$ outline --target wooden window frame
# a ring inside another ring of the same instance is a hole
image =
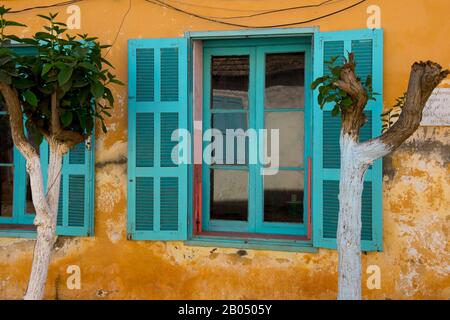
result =
[[[286,240],[298,242],[311,242],[312,238],[311,208],[312,200],[311,186],[312,162],[311,154],[308,152],[304,160],[305,185],[305,203],[304,207],[305,229],[304,234],[300,235],[268,233],[209,231],[205,230],[204,225],[204,209],[202,192],[203,188],[202,177],[204,173],[202,162],[203,143],[202,139],[203,129],[204,104],[203,91],[204,69],[203,60],[204,48],[202,40],[192,41],[192,69],[193,81],[192,85],[193,97],[192,119],[194,123],[193,128],[193,157],[194,161],[192,178],[193,182],[192,215],[192,230],[190,230],[192,238],[218,238],[222,237],[236,239],[249,239]],[[311,106],[312,91],[308,99],[305,98],[305,109]],[[309,82],[311,81],[311,77],[307,76],[307,81],[305,84],[305,92]],[[312,63],[306,70],[311,73]],[[312,53],[310,49],[306,58],[307,60]],[[306,149],[311,142],[304,145]],[[299,50],[293,50],[285,52],[295,52]],[[305,121],[305,131],[308,130]],[[311,48],[305,47],[305,51]],[[262,43],[260,39],[256,41]]]

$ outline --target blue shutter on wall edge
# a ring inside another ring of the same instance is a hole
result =
[[[313,188],[313,238],[314,246],[332,249],[336,248],[336,238],[339,204],[338,198],[339,190],[340,150],[339,142],[340,128],[340,117],[331,117],[332,104],[326,105],[322,111],[317,102],[317,89],[314,93],[313,115],[314,119]],[[379,93],[375,100],[368,103],[365,112],[369,121],[361,130],[359,138],[363,141],[381,134],[381,118],[383,95],[383,30],[379,29],[373,30],[366,29],[332,32],[316,33],[314,39],[314,79],[328,72],[325,63],[335,56],[347,56],[349,51],[355,54],[357,74],[364,82],[368,75],[372,75],[374,92]],[[382,160],[377,160],[369,169],[365,176],[362,200],[362,251],[382,251]]]
[[[63,236],[93,236],[94,216],[94,142],[93,134],[91,139],[76,146],[64,156],[61,177],[60,194],[57,218],[57,234]],[[41,148],[41,160],[43,164],[43,170],[45,179],[47,178],[47,174],[49,158],[49,150],[48,145],[45,141]],[[45,181],[46,186],[50,181]]]
[[[171,156],[173,149],[179,142],[171,140],[174,130],[187,128],[187,40],[183,38],[165,38],[163,39],[143,39],[129,40],[129,76],[128,81],[129,109],[128,172],[128,238],[136,240],[187,240],[187,164],[174,163]]]

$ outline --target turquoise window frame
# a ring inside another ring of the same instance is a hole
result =
[[[258,130],[264,128],[264,117],[267,112],[304,112],[305,130],[304,167],[278,167],[283,171],[303,171],[305,188],[304,197],[303,223],[286,223],[264,222],[263,208],[264,199],[263,176],[257,173],[262,169],[262,164],[250,164],[246,166],[234,166],[208,165],[203,163],[202,168],[203,184],[202,211],[202,226],[205,231],[214,232],[229,232],[250,233],[272,235],[287,235],[306,236],[308,231],[307,223],[308,203],[307,199],[310,195],[306,187],[308,182],[308,173],[305,168],[312,149],[312,115],[311,90],[305,90],[305,108],[268,109],[264,107],[264,95],[255,93],[264,92],[265,80],[263,76],[265,72],[265,54],[276,53],[303,52],[305,56],[305,88],[309,88],[312,78],[312,38],[291,37],[289,38],[259,39],[215,40],[204,42],[203,63],[203,131],[211,127],[211,115],[220,112],[243,112],[248,114],[248,127]],[[248,55],[250,67],[249,82],[249,108],[245,110],[210,110],[211,57],[215,55]],[[249,175],[248,179],[248,222],[216,220],[210,219],[210,169],[239,170],[247,171]],[[257,153],[262,151],[257,145],[253,145],[249,153]],[[204,142],[204,147],[209,143]]]
[[[14,167],[13,176],[13,209],[11,217],[0,217],[0,225],[33,225],[34,215],[35,214],[26,212],[26,196],[27,190],[26,181],[27,177],[26,166],[26,160],[20,153],[16,147],[13,148],[13,164],[0,164],[3,167]],[[0,111],[0,115],[8,115],[8,112],[4,111]],[[44,150],[41,146],[41,152]],[[41,159],[42,163],[45,159]],[[0,236],[2,231],[1,229]]]

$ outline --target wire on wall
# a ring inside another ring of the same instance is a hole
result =
[[[107,51],[105,55],[105,57],[107,56],[116,42],[121,31],[127,16],[131,10],[132,6],[132,0],[129,0],[129,3],[128,8],[124,15],[123,16],[117,32],[113,41]]]
[[[220,20],[201,15],[193,12],[188,11],[159,0],[144,0],[149,3],[150,3],[171,9],[175,11],[208,21],[231,26],[247,28],[268,28],[285,27],[304,24],[310,23],[319,20],[332,16],[333,16],[351,9],[367,1],[368,0],[361,0],[348,6],[336,11],[330,13],[306,20],[288,23],[268,25],[263,25],[255,26],[236,23],[225,21]]]
[[[330,17],[349,10],[367,1],[368,0],[360,0],[350,5],[333,12],[305,20],[279,24],[265,25],[248,25],[240,23],[236,23],[223,20],[227,20],[249,18],[276,13],[311,8],[315,8],[339,2],[344,0],[325,0],[320,3],[269,10],[256,12],[252,14],[226,17],[205,16],[194,12],[185,10],[161,0],[143,0],[154,5],[167,8],[189,16],[208,21],[225,25],[244,28],[267,28],[286,27],[305,24],[317,21],[325,18]],[[68,0],[48,5],[35,6],[16,10],[11,10],[10,13],[19,13],[37,9],[45,9],[69,5],[81,2],[85,0]],[[106,54],[107,56],[117,40],[126,19],[132,7],[132,0],[129,0],[129,4],[127,9],[123,16],[116,35]],[[220,9],[232,11],[244,11],[242,10],[211,7],[203,6],[212,9]],[[201,5],[196,4],[196,5],[176,0],[172,1],[187,5],[201,7]]]
[[[323,7],[322,6],[331,4],[332,3],[336,3],[344,0],[327,0],[321,2],[317,4],[311,4],[284,8],[268,10],[260,10],[259,12],[251,14],[235,16],[216,16],[204,15],[204,17],[212,18],[213,19],[230,20],[234,19],[253,18],[259,16],[267,15],[277,13],[295,10],[315,8]],[[178,2],[175,0],[170,0],[173,1]],[[189,4],[185,3],[183,4],[187,5]]]
[[[69,5],[81,2],[84,0],[68,0],[70,1],[65,1],[49,5],[45,5],[30,7],[16,10],[12,10],[8,12],[10,13],[19,13],[33,10],[38,9],[43,9],[56,7]]]

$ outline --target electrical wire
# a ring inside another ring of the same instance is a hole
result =
[[[240,23],[229,22],[224,20],[248,18],[282,12],[301,9],[315,8],[343,0],[326,0],[321,3],[284,8],[262,11],[253,14],[227,17],[219,17],[207,16],[185,10],[161,0],[143,0],[154,5],[165,7],[178,12],[200,19],[212,22],[230,26],[246,28],[268,28],[285,27],[305,24],[320,20],[328,17],[333,16],[351,9],[367,1],[368,0],[361,0],[348,6],[336,11],[313,18],[301,21],[279,24],[253,26]],[[11,10],[10,13],[18,13],[38,9],[43,9],[69,5],[82,2],[84,0],[68,0],[48,5],[44,5],[25,8],[17,10]],[[128,8],[123,16],[117,33],[111,45],[106,54],[107,56],[116,42],[121,31],[127,16],[131,10],[132,4],[131,0],[130,0]],[[213,9],[220,9],[232,11],[244,11],[244,10],[213,7],[203,6],[203,7]],[[172,0],[172,1],[202,8],[202,5],[194,4],[189,4],[185,2],[177,0]],[[253,10],[247,10],[247,12],[252,11],[257,12]]]
[[[227,17],[219,16],[215,16],[205,15],[204,17],[215,19],[229,20],[236,19],[251,18],[259,16],[288,11],[295,10],[303,9],[316,8],[336,2],[343,1],[341,0],[328,0],[324,1],[320,2],[322,3],[315,4],[296,6],[284,8],[269,10],[263,10],[257,13],[256,13],[245,15]],[[176,0],[171,0],[174,1]]]
[[[16,10],[12,10],[8,12],[10,13],[19,13],[33,10],[38,9],[43,9],[56,7],[68,5],[78,3],[84,1],[82,0],[68,0],[70,1],[65,1],[49,5],[45,5],[30,7],[22,9]]]
[[[158,0],[144,0],[149,3],[150,3],[171,9],[175,11],[195,17],[204,20],[221,24],[231,26],[247,28],[268,28],[285,27],[304,24],[309,23],[328,17],[333,16],[351,9],[367,1],[368,0],[361,0],[351,5],[336,11],[320,16],[311,19],[300,21],[288,23],[270,25],[256,26],[247,25],[218,20],[187,11],[169,4],[165,2]]]
[[[121,31],[123,26],[126,19],[126,18],[131,10],[132,6],[132,0],[129,0],[129,5],[127,10],[123,16],[121,22],[119,26],[119,28],[113,41],[111,45],[108,49],[105,55],[105,57],[108,56],[109,53],[116,42]]]
[[[177,0],[170,0],[170,2],[173,2],[187,6],[194,7],[210,9],[216,10],[220,10],[234,12],[262,12],[266,10],[261,9],[257,10],[251,9],[240,9],[230,8],[220,7],[216,7],[205,5],[193,3]]]

